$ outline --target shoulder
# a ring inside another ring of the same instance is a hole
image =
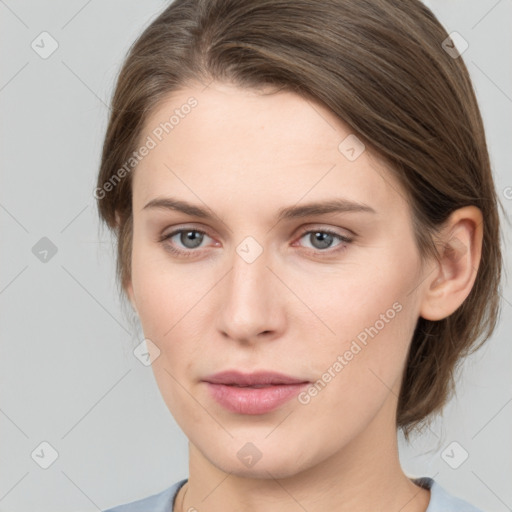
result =
[[[136,501],[119,505],[102,512],[146,512],[150,510],[153,512],[172,512],[174,501],[178,491],[188,480],[184,479],[175,483],[170,487],[158,493]]]
[[[430,489],[431,495],[429,504],[427,510],[424,512],[484,512],[466,501],[451,494],[441,485],[430,477],[420,477],[412,480],[418,485],[427,489]]]

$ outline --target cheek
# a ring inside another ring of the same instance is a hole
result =
[[[188,365],[186,365],[182,362],[177,364],[172,361],[181,360],[180,355],[168,350],[153,362],[152,367],[156,383],[163,400],[179,427],[188,435],[199,427],[197,425],[203,425],[208,422],[209,416],[205,415],[205,411],[193,397],[195,390],[189,388],[189,384],[186,378]]]
[[[363,265],[353,265],[349,270],[321,277],[316,276],[305,279],[296,277],[295,282],[303,281],[302,295],[307,298],[306,305],[315,315],[319,325],[322,319],[324,324],[323,331],[331,334],[326,337],[336,344],[341,340],[352,339],[361,334],[360,338],[364,343],[365,335],[369,330],[373,333],[377,330],[380,334],[402,324],[405,316],[403,312],[412,304],[413,296],[408,294],[414,286],[409,271],[403,266],[373,269]]]
[[[151,266],[143,256],[139,259],[134,252],[134,269],[132,277],[134,293],[137,298],[139,317],[145,337],[154,342],[160,350],[160,354],[151,365],[160,394],[182,428],[187,426],[181,423],[181,417],[193,422],[201,420],[200,415],[191,403],[190,396],[184,388],[188,388],[187,376],[194,374],[193,362],[198,360],[195,351],[197,347],[194,341],[198,337],[192,330],[196,324],[197,310],[193,307],[198,301],[201,286],[188,286],[179,267],[171,274],[169,264],[165,273],[162,261],[153,261]]]
[[[308,328],[312,339],[313,325],[327,334],[317,338],[316,347],[314,351],[315,373],[320,376],[330,369],[335,374],[338,387],[358,391],[360,398],[379,391],[383,386],[382,381],[391,388],[401,374],[418,314],[415,296],[409,292],[414,289],[417,262],[411,257],[405,257],[403,251],[381,259],[378,265],[373,262],[353,264],[350,271],[327,277],[323,280],[316,280],[316,286],[309,286],[308,306],[325,325],[315,319]]]
[[[172,337],[175,327],[197,301],[198,286],[191,282],[181,265],[171,265],[165,253],[161,250],[145,246],[135,236],[132,257],[132,284],[140,319],[145,335],[149,338],[153,337],[157,340],[165,340]]]
[[[414,308],[403,300],[395,301],[393,296],[386,287],[378,287],[370,294],[347,296],[340,296],[331,316],[327,317],[327,311],[323,316],[337,334],[329,344],[319,344],[313,352],[309,346],[309,356],[314,373],[318,379],[314,385],[316,389],[309,402],[306,396],[303,403],[307,402],[306,409],[310,426],[315,423],[314,417],[322,418],[322,411],[329,411],[329,417],[334,420],[327,426],[320,427],[332,432],[333,437],[350,435],[369,423],[388,398],[393,402],[393,395],[398,396],[403,370],[414,325]]]
[[[151,340],[160,349],[160,355],[152,364],[154,374],[161,392],[167,402],[177,406],[181,399],[187,398],[180,395],[180,383],[185,385],[188,376],[194,375],[194,363],[201,359],[202,344],[206,338],[200,334],[204,324],[209,325],[204,316],[204,309],[207,304],[205,296],[211,286],[208,281],[202,281],[179,265],[171,265],[165,255],[135,247],[132,260],[132,282],[140,320],[145,337]]]

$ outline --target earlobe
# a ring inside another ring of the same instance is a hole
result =
[[[439,249],[439,259],[425,282],[423,297],[420,310],[420,316],[426,319],[435,321],[444,319],[456,311],[468,296],[474,284],[480,263],[483,237],[483,221],[481,212],[477,207],[469,206],[458,209],[452,213],[440,234]]]

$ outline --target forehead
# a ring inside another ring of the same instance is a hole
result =
[[[326,162],[337,153],[337,142],[348,130],[334,115],[318,104],[289,91],[266,93],[241,88],[228,84],[214,82],[206,87],[193,87],[174,92],[162,101],[148,118],[142,134],[147,134],[167,121],[177,111],[171,132],[162,135],[175,154],[175,159],[183,155],[180,149],[184,144],[188,147],[195,146],[200,153],[186,155],[187,159],[203,156],[205,150],[218,156],[222,152],[226,161],[231,157],[243,161],[245,157],[258,155],[258,161],[279,161],[285,159],[292,162],[304,159],[318,160],[321,151]],[[195,100],[196,106],[187,108],[191,97]],[[189,112],[180,115],[180,110]]]
[[[263,208],[260,198],[265,197],[269,205],[278,198],[285,196],[288,202],[297,202],[306,196],[310,201],[337,194],[366,203],[370,197],[374,203],[396,203],[398,185],[391,174],[358,140],[347,125],[323,105],[289,91],[282,91],[270,94],[214,82],[208,86],[191,86],[171,94],[158,105],[147,119],[139,140],[143,143],[150,137],[155,147],[137,164],[133,184],[134,204],[140,209],[144,203],[158,195],[177,195],[177,190],[189,199],[196,199],[199,194],[220,201],[242,199],[241,205]]]

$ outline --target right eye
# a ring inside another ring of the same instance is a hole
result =
[[[193,250],[199,247],[205,236],[208,236],[207,233],[201,230],[193,228],[181,228],[165,235],[158,240],[164,245],[166,249],[172,253],[187,257],[192,256],[194,252],[200,252]],[[185,249],[176,248],[176,243],[182,244],[185,248]],[[175,237],[177,237],[176,242],[169,243]]]

